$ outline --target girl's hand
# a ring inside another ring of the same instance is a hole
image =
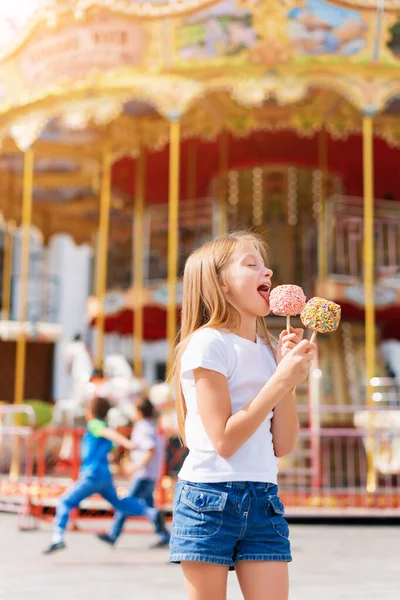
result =
[[[304,333],[304,328],[295,328],[291,327],[289,333],[286,329],[282,331],[279,337],[279,341],[277,353],[277,363],[279,364],[283,357],[285,356],[292,350],[302,341]]]
[[[287,352],[278,365],[275,376],[285,381],[289,388],[295,388],[296,386],[307,378],[308,372],[316,351],[316,345],[307,340],[303,340],[291,350]]]

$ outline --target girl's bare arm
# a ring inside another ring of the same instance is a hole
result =
[[[227,379],[222,374],[203,368],[195,369],[194,373],[196,388],[196,395],[200,416],[208,436],[218,454],[224,458],[230,458],[255,432],[267,417],[269,413],[295,386],[306,378],[311,362],[315,346],[308,341],[304,340],[285,356],[279,364],[276,372],[264,386],[257,396],[235,414],[231,414],[231,405]]]
[[[275,454],[278,458],[291,453],[293,450],[297,440],[299,431],[299,423],[297,411],[295,390],[291,390],[274,408],[274,414],[271,425],[271,429]]]
[[[274,407],[274,415],[271,425],[271,430],[273,437],[274,450],[277,457],[281,457],[291,453],[293,450],[297,440],[299,431],[299,423],[297,411],[295,389],[293,389]],[[297,345],[298,345],[303,338],[304,332],[303,328],[295,328],[291,327],[290,331],[285,330],[281,332],[278,348],[277,357],[278,364],[287,353]]]

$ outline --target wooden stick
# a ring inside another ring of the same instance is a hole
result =
[[[291,329],[290,320],[290,315],[287,315],[286,318],[286,330],[287,330],[289,334],[290,332],[290,327]]]
[[[313,343],[315,342],[317,334],[317,332],[318,331],[314,330],[311,337],[310,342]]]

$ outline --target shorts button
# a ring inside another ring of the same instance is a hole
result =
[[[204,506],[205,504],[205,499],[203,494],[199,494],[201,495],[196,499],[196,504],[200,507]]]

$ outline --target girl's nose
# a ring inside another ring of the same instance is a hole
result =
[[[272,278],[273,274],[273,271],[269,268],[266,267],[265,270],[265,275],[269,277],[270,278]]]

